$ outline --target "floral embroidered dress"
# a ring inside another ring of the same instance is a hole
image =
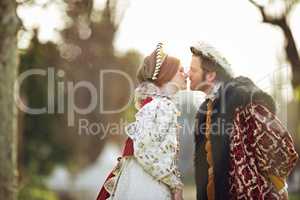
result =
[[[179,143],[177,138],[178,130],[177,117],[179,113],[169,93],[161,90],[151,83],[145,82],[136,89],[137,106],[139,110],[135,116],[136,120],[126,127],[126,132],[129,137],[126,142],[123,156],[118,159],[119,163],[106,180],[96,200],[112,199],[131,200],[151,200],[155,199],[166,200],[171,200],[171,190],[177,188],[181,188],[182,184],[177,166],[177,159]]]

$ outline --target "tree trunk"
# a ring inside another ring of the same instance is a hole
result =
[[[16,149],[17,145],[17,110],[14,101],[14,82],[17,77],[18,64],[17,43],[17,39],[16,35],[19,27],[19,21],[16,15],[16,2],[13,0],[0,0],[0,200],[16,200],[17,196],[17,153]]]
[[[270,16],[265,10],[264,6],[259,5],[255,0],[249,0],[250,4],[251,3],[258,8],[262,16],[264,24],[265,23],[267,23],[276,26],[278,26],[283,32],[285,40],[285,49],[287,60],[290,63],[292,71],[292,85],[295,90],[299,89],[300,85],[300,56],[298,52],[296,43],[290,27],[288,24],[287,20],[289,12],[291,11],[293,7],[296,7],[297,1],[295,1],[287,7],[290,7],[280,17],[276,16]]]

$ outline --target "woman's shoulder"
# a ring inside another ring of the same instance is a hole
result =
[[[127,131],[127,135],[134,139],[134,140],[139,137],[143,137],[143,130],[147,129],[148,131],[155,130],[158,128],[158,123],[161,124],[177,124],[177,117],[179,112],[178,111],[173,101],[165,97],[155,97],[152,101],[143,106],[136,114],[135,117],[135,121],[127,126],[126,131]]]
[[[162,96],[156,96],[158,97],[153,97],[153,100],[145,105],[140,109],[138,113],[142,113],[146,111],[150,111],[155,112],[153,113],[163,110],[161,111],[178,112],[175,104],[170,98]]]

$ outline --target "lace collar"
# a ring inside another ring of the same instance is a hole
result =
[[[175,87],[175,84],[173,84],[170,82],[164,85],[160,88],[153,83],[149,82],[141,82],[135,90],[135,94],[139,96],[143,96],[147,97],[151,96],[156,97],[154,96],[159,96],[163,97],[172,98],[174,97],[178,90],[179,89]]]
[[[149,97],[165,97],[171,100],[175,100],[174,99],[176,92],[177,94],[178,88],[175,87],[175,84],[173,84],[170,82],[164,85],[160,88],[153,83],[149,82],[141,82],[135,90],[135,99],[136,107],[139,108],[141,107],[137,105],[139,105],[141,101],[141,100],[145,99]]]
[[[222,85],[222,84],[221,82],[217,82],[213,87],[211,91],[207,94],[206,99],[209,99],[213,101],[217,98],[218,92],[218,91]]]

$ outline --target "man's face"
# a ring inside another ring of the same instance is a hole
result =
[[[205,87],[204,88],[205,79],[204,81],[205,75],[204,77],[204,72],[201,65],[201,58],[197,56],[193,55],[192,58],[190,66],[189,74],[189,78],[191,82],[190,85],[190,89],[193,90],[199,90],[203,91]]]

